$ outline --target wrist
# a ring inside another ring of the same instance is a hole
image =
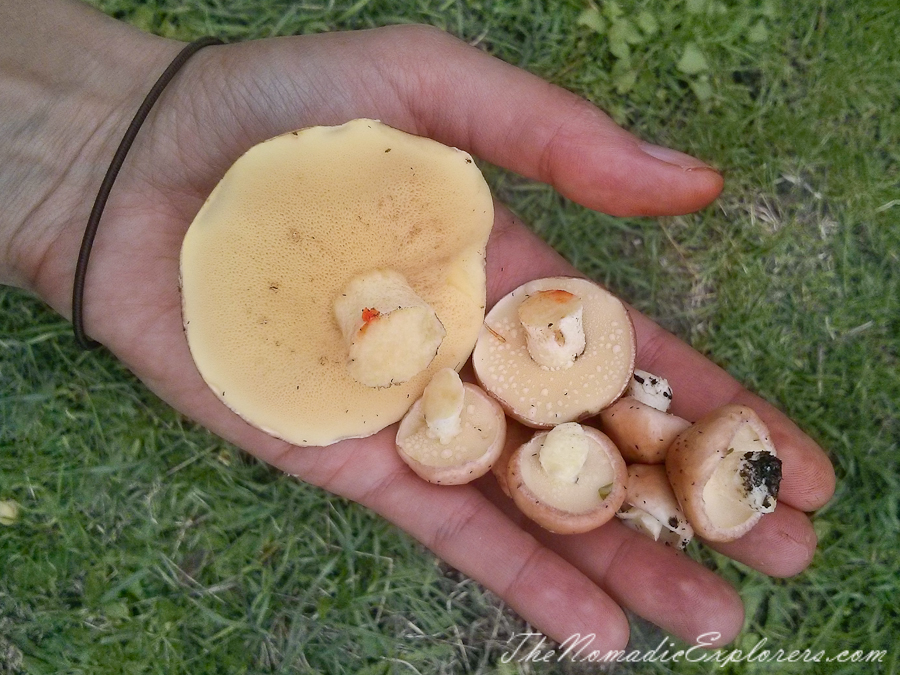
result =
[[[0,0],[0,25],[16,29],[0,39],[0,100],[4,104],[0,122],[0,190],[5,206],[0,218],[0,282],[27,288],[46,296],[47,288],[53,288],[56,309],[69,312],[58,304],[61,284],[70,289],[75,260],[62,264],[50,253],[61,240],[80,240],[93,200],[123,132],[149,88],[182,44],[141,33],[82,4],[63,0],[36,4]]]

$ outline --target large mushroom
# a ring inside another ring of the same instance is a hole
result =
[[[397,448],[401,457],[419,476],[432,483],[450,485],[469,483],[488,472],[503,450],[506,433],[506,419],[500,405],[475,385],[462,382],[455,370],[447,368],[438,372],[425,389],[422,398],[415,403],[400,423],[396,439]]]
[[[486,317],[472,356],[474,371],[481,386],[498,400],[511,417],[533,428],[550,428],[556,425],[580,420],[595,414],[621,396],[628,385],[634,367],[635,337],[631,320],[623,303],[595,283],[579,278],[556,277],[535,280],[522,285],[497,302]]]
[[[764,423],[751,408],[738,405],[727,405],[708,414],[678,436],[667,452],[666,472],[679,503],[696,533],[707,540],[722,542],[731,541],[745,535],[764,514],[774,511],[782,473],[781,462]]]
[[[425,138],[409,135],[372,120],[355,120],[336,127],[314,127],[282,135],[253,147],[230,168],[201,209],[184,238],[181,257],[183,316],[189,346],[200,374],[220,399],[251,424],[297,445],[327,445],[346,438],[367,436],[399,420],[420,395],[436,371],[447,367],[459,369],[469,356],[483,320],[485,301],[484,253],[494,216],[490,190],[469,154]]]
[[[627,471],[625,463],[612,441],[598,430],[572,422],[559,425],[548,431],[539,432],[528,442],[520,447],[510,458],[507,471],[507,487],[515,503],[524,514],[544,528],[556,533],[565,534],[581,533],[597,528],[612,518],[625,499],[627,479]]]

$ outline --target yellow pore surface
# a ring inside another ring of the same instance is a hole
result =
[[[469,356],[483,320],[485,300],[484,252],[493,219],[491,193],[469,154],[391,128],[372,120],[355,120],[339,127],[315,127],[282,135],[251,148],[225,175],[190,226],[183,244],[181,262],[184,323],[190,349],[201,375],[219,398],[251,424],[275,436],[300,445],[326,445],[347,438],[367,436],[400,419],[440,367],[459,368]],[[430,366],[406,383],[382,389],[363,386],[348,375],[346,345],[333,314],[334,300],[352,277],[375,268],[392,268],[403,275],[417,294],[433,308],[448,333]]]

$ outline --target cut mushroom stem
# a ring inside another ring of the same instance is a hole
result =
[[[719,491],[724,495],[728,495],[754,512],[767,513],[774,511],[781,478],[781,461],[770,452],[755,450],[747,450],[758,440],[749,436],[753,432],[747,427],[742,427],[733,440],[733,446],[714,472],[707,487],[710,492]]]
[[[628,481],[625,502],[616,515],[627,526],[665,544],[683,550],[693,537],[693,530],[686,518],[667,479],[664,467],[660,465],[634,464],[628,467]]]
[[[515,503],[524,514],[546,529],[563,534],[586,532],[600,526],[612,518],[624,501],[627,478],[627,471],[625,463],[612,441],[598,430],[573,423],[561,436],[550,438],[555,430],[540,432],[517,450],[509,460],[507,486]],[[572,473],[575,466],[579,466],[573,478]],[[546,447],[550,455],[544,453]]]
[[[411,408],[399,426],[396,443],[400,457],[422,478],[432,483],[450,485],[467,483],[487,473],[503,451],[506,434],[506,419],[498,403],[477,386],[462,382],[451,368],[439,372],[426,389],[424,395]],[[429,409],[439,411],[439,432],[434,431],[433,419],[429,421]],[[442,437],[440,431],[447,431],[451,426],[459,428],[456,432]],[[459,414],[455,419],[450,413],[457,408],[459,402]],[[456,382],[447,374],[447,370],[454,373]]]
[[[334,302],[334,313],[348,349],[347,371],[355,380],[368,387],[387,387],[407,381],[426,368],[434,358],[447,332],[432,308],[416,294],[401,274],[393,270],[379,269],[358,275],[351,280]]]
[[[446,445],[462,431],[462,413],[464,404],[465,390],[462,382],[457,372],[451,368],[446,368],[437,372],[425,389],[423,395],[423,411],[426,423],[430,433],[438,439],[440,443]]]
[[[541,467],[548,476],[561,482],[575,483],[581,470],[585,463],[589,451],[590,441],[582,426],[576,423],[565,423],[552,429],[545,438],[539,452],[539,459]]]
[[[635,369],[626,395],[630,396],[644,404],[663,412],[667,412],[671,404],[673,392],[667,380],[642,370]]]
[[[538,364],[549,369],[555,370],[571,368],[576,358],[584,352],[586,341],[583,325],[583,304],[581,298],[565,290],[554,289],[537,292],[523,302],[518,309],[518,316],[524,330],[527,350],[532,359]]]
[[[753,410],[745,406],[729,405],[714,411],[681,433],[669,449],[666,460],[667,475],[679,502],[697,534],[711,541],[733,541],[749,531],[763,515],[775,509],[782,472],[781,462],[764,423]]]

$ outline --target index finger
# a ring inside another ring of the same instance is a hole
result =
[[[717,196],[724,185],[720,174],[704,163],[686,154],[644,142],[621,128],[604,112],[576,95],[472,47],[436,29],[421,27],[393,27],[404,34],[390,44],[393,63],[408,64],[408,68],[387,70],[382,75],[392,82],[416,132],[467,150],[492,163],[554,186],[561,194],[585,206],[614,215],[654,215],[688,213],[705,206]]]

